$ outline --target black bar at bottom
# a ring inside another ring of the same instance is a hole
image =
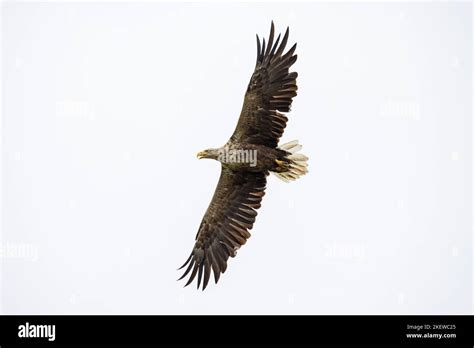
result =
[[[305,343],[328,344],[407,344],[432,346],[441,344],[474,346],[473,324],[473,316],[0,316],[0,346],[31,344],[134,344],[194,344],[198,343],[215,344],[235,343],[286,344],[292,345]]]

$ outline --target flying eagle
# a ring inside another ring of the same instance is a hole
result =
[[[294,64],[297,58],[295,54],[296,43],[284,54],[289,34],[288,27],[280,44],[280,34],[274,42],[274,25],[272,21],[267,45],[264,38],[262,44],[257,34],[257,54],[256,65],[247,88],[240,117],[234,132],[226,144],[220,148],[212,148],[198,153],[196,157],[218,160],[221,164],[221,175],[211,202],[202,220],[195,239],[195,244],[190,256],[181,268],[187,267],[179,281],[191,273],[185,286],[189,285],[197,276],[197,289],[202,282],[202,289],[206,289],[212,270],[216,284],[221,274],[226,271],[228,258],[235,256],[237,251],[248,239],[265,192],[267,175],[271,172],[284,181],[294,180],[307,173],[307,156],[297,152],[302,148],[296,140],[279,146],[278,142],[284,131],[288,118],[281,112],[289,112],[293,97],[297,95],[296,72],[289,72],[290,67]]]

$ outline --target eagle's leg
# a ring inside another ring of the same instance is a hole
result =
[[[280,150],[284,150],[285,156],[275,159],[276,168],[271,170],[277,177],[286,182],[297,179],[308,172],[307,167],[308,157],[298,152],[301,148],[301,145],[296,141],[294,141],[281,145],[278,147]]]
[[[285,172],[289,170],[290,168],[290,164],[288,161],[277,159],[275,159],[276,167],[274,171],[277,172]]]

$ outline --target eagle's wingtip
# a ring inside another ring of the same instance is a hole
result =
[[[193,255],[192,251],[191,253],[186,261],[182,266],[177,269],[177,270],[181,270],[183,268],[188,264],[191,259]]]

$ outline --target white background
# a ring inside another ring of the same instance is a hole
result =
[[[470,3],[399,3],[235,4],[97,3],[75,4],[6,2],[2,9],[3,170],[2,292],[2,313],[299,313],[330,314],[383,313],[456,314],[472,312],[471,148],[472,14]],[[218,163],[195,159],[199,150],[223,145],[233,131],[256,58],[255,33],[267,36],[272,18],[279,32],[290,26],[290,43],[297,41],[299,95],[295,98],[283,142],[298,138],[310,160],[310,174],[288,185],[272,177],[250,241],[241,249],[216,287],[212,282],[203,293],[174,280],[181,274],[175,270],[189,256],[201,218],[213,193],[220,171]]]

